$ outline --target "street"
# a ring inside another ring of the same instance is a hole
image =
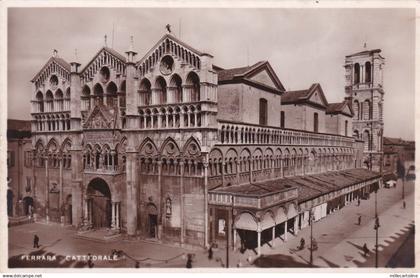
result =
[[[76,231],[72,228],[64,227],[58,224],[32,223],[9,228],[9,267],[88,267],[87,260],[74,258],[65,256],[87,255],[89,253],[96,256],[110,256],[112,249],[123,250],[125,255],[115,260],[94,260],[94,267],[135,267],[137,261],[140,267],[185,267],[187,253],[193,253],[193,267],[225,267],[225,249],[214,250],[214,255],[212,260],[207,259],[207,250],[197,248],[192,250],[150,242],[122,240],[104,243],[77,238],[75,236]],[[360,207],[354,202],[315,223],[313,227],[313,234],[318,243],[318,249],[313,253],[315,267],[375,267],[375,234],[374,225],[375,197],[372,193],[370,199],[361,201]],[[413,258],[407,258],[407,253],[414,257],[414,238],[409,235],[413,233],[414,217],[414,182],[406,182],[405,189],[406,209],[402,207],[401,192],[402,188],[399,182],[396,188],[382,188],[378,191],[377,200],[378,215],[380,220],[379,237],[379,252],[378,261],[379,267],[403,267],[412,266]],[[242,254],[238,251],[230,251],[230,267],[235,267],[239,265],[243,267],[309,267],[309,259],[310,253],[308,249],[296,251],[301,238],[305,239],[308,246],[310,235],[310,228],[306,227],[295,236],[289,235],[287,243],[277,238],[273,248],[265,244],[262,248],[263,256],[255,260],[256,255],[251,249]],[[36,232],[40,239],[40,248],[36,249],[32,246],[33,237]],[[370,251],[367,256],[363,256],[362,246],[366,243]],[[361,226],[357,222],[358,215],[362,216]],[[35,256],[30,259],[24,255]]]

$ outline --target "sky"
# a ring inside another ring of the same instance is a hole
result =
[[[415,24],[415,11],[411,9],[294,9],[287,8],[265,9],[250,8],[246,9],[230,8],[218,9],[174,8],[8,8],[8,119],[30,119],[30,102],[33,91],[31,80],[52,55],[53,49],[57,49],[59,56],[70,62],[74,60],[75,48],[82,67],[104,46],[104,34],[108,37],[107,44],[123,54],[129,48],[130,36],[134,36],[134,47],[139,59],[166,33],[165,24],[171,24],[173,34],[196,49],[214,55],[214,64],[225,68],[245,66],[263,60],[268,60],[287,91],[309,88],[312,83],[320,83],[329,102],[338,102],[344,99],[344,56],[364,50],[364,42],[368,49],[380,48],[385,59],[384,80],[384,132],[385,136],[414,140]]]

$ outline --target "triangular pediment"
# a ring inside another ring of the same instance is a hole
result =
[[[165,34],[136,64],[142,74],[144,74],[153,69],[160,61],[163,56],[169,55],[176,59],[180,60],[183,64],[187,64],[195,69],[199,70],[201,66],[201,56],[205,55],[212,56],[201,52],[195,49],[189,45],[170,34]]]
[[[244,78],[251,81],[282,91],[285,91],[284,86],[283,86],[275,72],[269,63],[270,62],[264,61],[266,62],[260,62],[256,64],[256,67],[251,67],[251,69],[243,74]]]
[[[346,114],[352,115],[352,112],[348,104],[346,104],[343,109],[342,112]]]
[[[116,114],[115,116],[116,111],[112,110],[112,111],[108,108],[101,104],[97,104],[87,117],[83,126],[86,129],[113,129],[117,128],[116,123]]]
[[[125,57],[112,48],[104,47],[99,50],[83,69],[80,74],[86,79],[91,79],[104,65],[111,69],[119,73],[123,73],[125,69],[126,61]]]
[[[320,85],[318,84],[313,84],[310,89],[310,93],[308,101],[318,105],[322,106],[326,108],[328,105],[328,103],[325,96],[323,91]]]
[[[60,78],[67,81],[70,81],[70,66],[64,59],[56,57],[51,57],[42,68],[34,77],[31,82],[37,83],[38,86],[45,82],[45,81],[49,81],[49,78],[53,75],[55,75]]]

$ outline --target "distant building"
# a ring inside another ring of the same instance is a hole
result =
[[[31,128],[31,121],[13,120],[7,120],[7,138],[8,142],[7,149],[8,188],[7,193],[7,198],[8,216],[18,216],[27,215],[30,211],[33,201],[31,196],[33,183],[32,151]]]
[[[401,160],[404,164],[407,171],[410,166],[414,166],[415,156],[415,141],[407,141],[400,138],[396,138],[384,137],[384,172],[387,173],[389,172],[396,173],[397,169],[397,161]]]

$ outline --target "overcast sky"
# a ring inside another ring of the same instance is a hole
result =
[[[30,81],[52,55],[52,50],[57,48],[59,56],[70,62],[74,59],[74,49],[77,49],[79,60],[83,67],[104,44],[104,35],[108,34],[108,46],[112,46],[112,30],[114,25],[113,48],[122,53],[127,50],[130,35],[134,35],[134,45],[140,59],[165,33],[165,24],[171,24],[174,35],[199,50],[212,53],[215,64],[224,68],[244,66],[262,60],[269,61],[287,90],[307,89],[314,82],[320,83],[329,102],[338,102],[344,98],[344,56],[363,50],[365,41],[369,49],[381,48],[386,61],[384,76],[385,102],[384,108],[385,136],[414,139],[414,84],[415,10],[406,9],[213,9],[103,8],[10,8],[8,16],[8,118],[19,119],[30,119],[30,100],[33,92]]]

